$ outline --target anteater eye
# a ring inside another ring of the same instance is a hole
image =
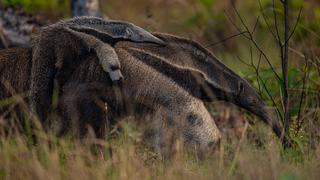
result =
[[[117,65],[111,65],[110,68],[113,72],[114,71],[119,69],[121,68]]]
[[[127,37],[131,37],[133,33],[131,29],[127,28],[126,29],[126,33]]]
[[[241,95],[244,91],[244,86],[242,82],[238,82],[238,95]]]

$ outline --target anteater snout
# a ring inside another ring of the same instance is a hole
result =
[[[111,79],[114,83],[119,82],[121,82],[123,80],[123,76],[120,70],[121,69],[115,69],[117,70],[113,70],[109,72],[109,74]]]

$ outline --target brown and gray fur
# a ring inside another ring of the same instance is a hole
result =
[[[290,145],[290,137],[282,137],[282,132],[280,124],[278,122],[273,116],[271,112],[260,97],[247,81],[236,74],[222,63],[209,51],[196,42],[191,40],[166,34],[158,33],[153,34],[163,40],[166,44],[166,46],[157,47],[149,44],[123,43],[119,43],[118,46],[122,48],[136,58],[165,75],[194,96],[204,101],[213,102],[211,101],[221,100],[233,103],[245,109],[259,117],[272,128],[275,134],[282,140],[285,145]]]
[[[135,58],[120,47],[117,51],[123,72],[126,79],[120,86],[113,86],[108,74],[104,72],[95,54],[91,53],[85,54],[77,58],[83,58],[73,72],[70,73],[58,72],[57,80],[61,86],[59,102],[64,128],[68,129],[68,127],[76,129],[80,135],[86,131],[85,125],[90,124],[96,132],[103,130],[105,122],[105,117],[107,113],[105,109],[104,103],[108,103],[108,109],[113,116],[126,116],[142,112],[150,117],[148,121],[141,124],[148,124],[153,135],[151,139],[156,142],[156,148],[161,152],[165,139],[167,130],[164,128],[176,128],[175,134],[181,137],[186,145],[196,146],[200,149],[207,149],[211,146],[215,146],[219,141],[221,135],[212,118],[201,100],[192,96],[185,90],[169,78]],[[24,59],[10,59],[14,61],[19,60],[20,67],[25,63],[30,64],[31,57]],[[6,77],[11,77],[7,80],[13,80],[14,75],[7,71]],[[19,51],[11,51],[11,57],[16,57]],[[28,90],[28,86],[23,85],[19,91]],[[24,53],[30,53],[30,50],[25,50]],[[137,112],[137,107],[141,109]],[[159,116],[159,108],[161,113]]]
[[[122,76],[120,69],[120,64],[117,55],[112,46],[115,42],[125,40],[129,41],[158,43],[162,44],[163,42],[143,29],[130,23],[119,21],[106,21],[102,19],[93,17],[82,17],[56,23],[43,28],[38,35],[34,37],[32,62],[31,81],[31,94],[30,98],[32,110],[39,116],[41,120],[46,120],[47,110],[51,103],[51,99],[54,82],[56,75],[56,71],[62,72],[67,74],[73,71],[73,70],[80,62],[76,61],[76,57],[80,56],[84,53],[92,51],[96,54],[102,67],[109,75],[113,81],[117,81],[121,80]]]
[[[61,98],[61,103],[67,106],[77,107],[78,104],[91,104],[90,109],[94,103],[90,102],[90,96],[95,96],[93,101],[98,102],[100,96],[100,103],[96,103],[97,109],[103,107],[103,102],[107,102],[108,106],[112,112],[121,116],[131,114],[135,114],[137,108],[141,108],[144,113],[152,114],[161,109],[162,115],[162,123],[170,123],[179,126],[183,137],[187,144],[197,144],[202,148],[206,148],[210,145],[214,145],[220,140],[220,133],[215,124],[212,118],[201,100],[190,95],[186,90],[182,88],[171,79],[135,58],[132,55],[120,48],[116,48],[117,53],[121,64],[121,70],[125,78],[120,87],[116,86],[112,86],[111,82],[101,68],[96,62],[96,56],[88,55],[87,59],[93,59],[84,61],[73,73],[63,87],[65,96]],[[80,114],[81,112],[76,113],[66,113],[69,114]],[[80,91],[79,96],[75,94]],[[83,120],[78,120],[75,122],[80,122]],[[82,100],[87,103],[81,103]],[[80,119],[85,116],[81,115]]]
[[[16,94],[27,94],[29,89],[30,82],[31,62],[31,51],[27,49],[23,48],[10,48],[12,49],[0,50],[0,99],[7,98]]]
[[[118,43],[116,49],[121,49],[132,55],[134,57],[155,70],[163,74],[195,97],[199,98],[206,101],[223,100],[231,102],[244,108],[257,115],[270,125],[278,136],[281,136],[280,125],[272,117],[264,103],[247,82],[238,76],[220,62],[208,51],[195,42],[185,39],[169,35],[159,34],[154,34],[156,35],[164,40],[168,45],[161,47],[145,44],[128,43],[126,42]],[[63,82],[68,73],[61,73],[60,81]],[[284,141],[289,141],[286,136]]]
[[[24,123],[23,119],[28,112],[28,104],[27,104],[29,91],[30,82],[31,62],[31,51],[23,48],[11,48],[13,49],[0,50],[0,122],[2,118],[10,120],[4,122],[6,125],[5,131],[10,131],[11,127],[20,128],[22,127]],[[19,121],[19,126],[15,126],[17,125],[16,121]]]

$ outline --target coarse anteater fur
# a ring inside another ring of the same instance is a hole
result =
[[[24,103],[23,102],[28,100],[29,88],[30,84],[31,62],[31,51],[27,49],[21,48],[13,48],[11,49],[0,50],[0,113],[1,111],[0,117],[5,118],[12,116],[21,116],[28,108],[28,104]]]
[[[140,107],[139,112],[144,112],[149,118],[143,124],[148,124],[150,128],[148,132],[152,132],[151,140],[156,141],[155,146],[161,153],[165,143],[167,128],[171,128],[174,135],[182,139],[187,146],[195,146],[200,150],[204,150],[216,146],[221,137],[220,133],[216,126],[214,121],[201,100],[192,96],[169,78],[140,61],[136,59],[127,52],[121,49],[117,49],[121,65],[121,69],[124,73],[126,79],[121,85],[113,85],[112,81],[108,75],[102,68],[95,54],[94,53],[84,54],[79,58],[83,58],[71,74],[66,74],[58,71],[57,80],[61,86],[60,87],[59,109],[61,114],[63,123],[61,128],[69,130],[72,129],[75,134],[81,137],[86,133],[87,125],[91,125],[101,138],[106,122],[106,116],[105,103],[107,103],[108,109],[112,117],[133,115],[137,113],[137,108]],[[29,63],[32,58],[27,58],[23,60],[19,59],[19,64]],[[28,85],[22,87],[23,91],[28,90]],[[26,49],[24,53],[30,53],[31,50]],[[17,56],[13,50],[11,56]]]
[[[27,94],[29,89],[30,84],[31,62],[31,52],[29,49],[21,48],[13,48],[9,49],[0,50],[0,99],[4,99],[17,94]]]
[[[121,64],[130,64],[138,60],[141,67],[145,67],[149,69],[154,73],[160,74],[168,79],[169,84],[173,84],[196,98],[206,101],[222,100],[233,103],[244,108],[260,117],[265,122],[271,126],[277,136],[281,138],[281,128],[278,122],[274,119],[264,103],[252,87],[248,83],[225,66],[219,61],[208,51],[196,42],[189,40],[165,34],[154,34],[167,43],[166,46],[157,46],[150,44],[141,44],[126,42],[120,42],[116,44],[115,48],[118,55],[121,60]],[[78,70],[82,67],[82,71],[73,71],[68,73],[68,68],[59,70],[57,78],[60,85],[65,88],[65,94],[71,94],[80,90],[81,94],[86,94],[88,83],[94,82],[98,79],[97,69],[89,69],[91,62],[82,62],[82,60],[78,60]],[[119,109],[121,113],[132,108],[126,108],[123,106],[137,101],[132,101],[123,103],[121,98],[115,100],[114,97],[118,97],[119,91],[106,90],[103,92],[108,92],[108,95],[103,95],[103,97],[109,97],[109,100],[105,99],[101,102],[107,102],[110,109],[115,107]],[[136,92],[135,96],[150,91],[149,99],[152,95],[152,92],[157,90],[149,90],[146,83],[146,87],[132,86],[129,91]],[[135,79],[127,75],[124,80],[125,82],[130,81],[135,82],[146,81],[151,85],[154,81],[148,73],[141,79]],[[137,69],[134,74],[144,74],[145,68]],[[104,77],[103,83],[109,80],[108,84],[112,87],[112,83],[110,78]],[[95,100],[98,93],[96,93],[98,88],[91,88],[88,92],[95,92]],[[290,142],[289,137],[284,137],[283,142],[286,143]],[[131,99],[125,96],[127,93],[120,93],[124,99]],[[163,93],[164,97],[170,97],[172,94]],[[170,87],[163,84],[159,89]],[[78,100],[74,95],[71,99]],[[84,54],[80,59],[86,59]],[[122,68],[121,71],[129,71]],[[81,64],[90,63],[86,66]],[[123,90],[127,88],[120,87]],[[87,100],[89,96],[85,96]]]
[[[125,50],[133,56],[158,71],[170,78],[176,83],[194,96],[201,99],[201,100],[210,102],[220,100],[227,101],[245,109],[261,118],[265,123],[269,125],[284,144],[289,146],[291,143],[290,137],[283,136],[281,127],[279,123],[274,117],[271,111],[257,93],[246,80],[242,78],[227,67],[222,63],[209,51],[196,42],[191,40],[167,34],[159,33],[154,33],[154,35],[163,40],[166,44],[166,46],[155,46],[151,44],[140,44],[128,42],[119,42],[116,47],[120,47]]]
[[[95,52],[101,65],[105,72],[109,73],[110,78],[114,81],[119,81],[122,77],[120,69],[120,64],[117,55],[112,46],[119,41],[127,41],[163,44],[163,42],[145,30],[131,23],[120,21],[107,21],[100,18],[92,17],[80,17],[60,22],[42,28],[38,35],[33,38],[33,49],[31,79],[31,93],[30,100],[32,110],[38,115],[41,120],[46,121],[47,112],[47,108],[51,103],[51,99],[54,79],[58,70],[65,69],[59,72],[67,73],[71,72],[77,65],[76,57],[91,51]]]

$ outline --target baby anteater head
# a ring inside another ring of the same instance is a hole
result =
[[[146,42],[158,44],[163,45],[164,43],[162,40],[156,37],[147,31],[142,28],[131,23],[125,22],[117,22],[122,24],[125,25],[120,28],[116,28],[114,29],[119,31],[118,33],[123,35],[124,39],[126,39],[135,42]],[[121,26],[120,24],[119,26]]]
[[[94,36],[110,44],[110,37],[114,41],[125,40],[135,42],[141,42],[158,44],[163,45],[164,43],[163,41],[142,28],[131,23],[124,21],[105,20],[100,18],[94,17],[77,17],[60,23],[60,24],[77,31],[86,33]]]

